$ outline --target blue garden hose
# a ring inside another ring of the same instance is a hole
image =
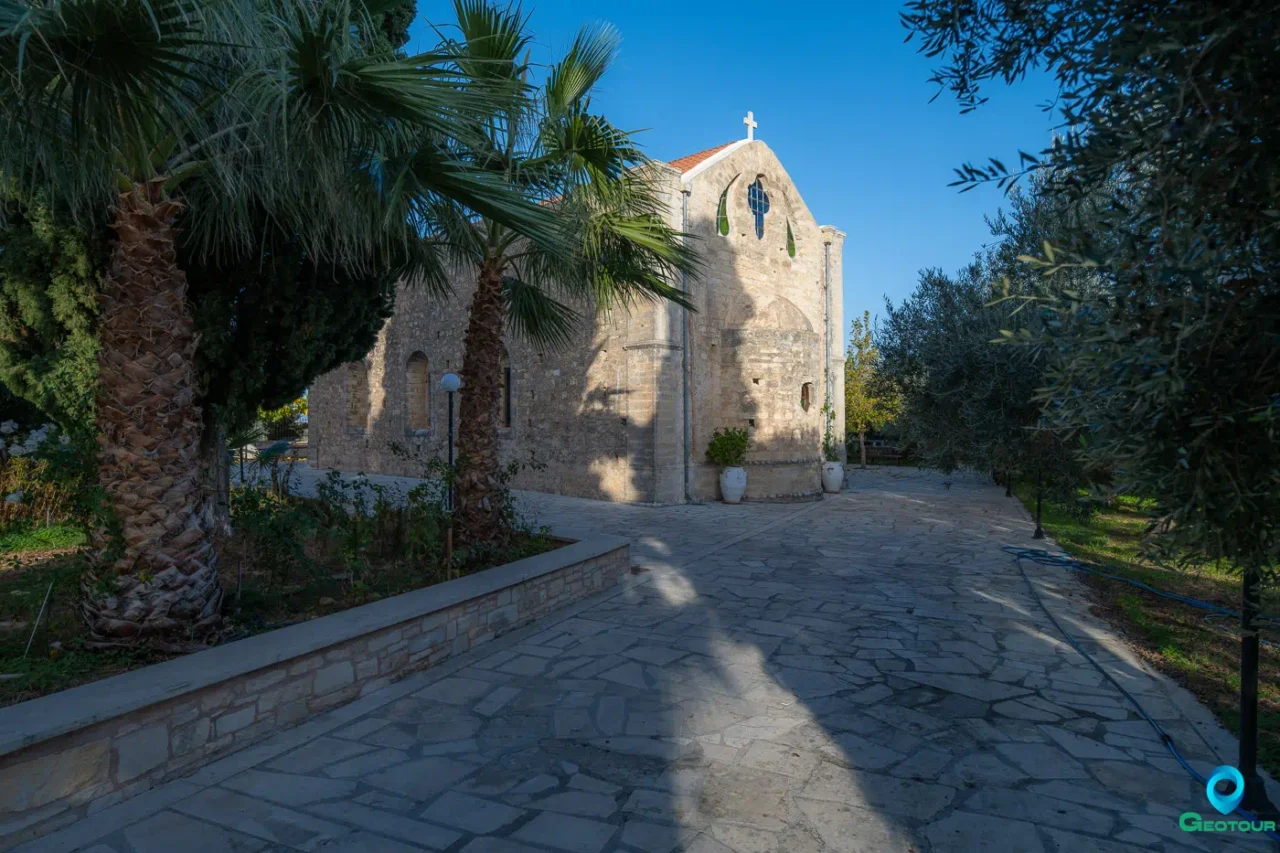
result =
[[[1178,594],[1160,590],[1140,581],[1105,571],[1095,565],[1080,561],[1063,554],[1050,552],[1040,549],[1019,548],[1012,546],[1004,546],[1002,550],[1020,560],[1025,559],[1043,565],[1066,568],[1072,570],[1126,583],[1155,595],[1218,614],[1239,619],[1241,614],[1236,610]],[[1266,615],[1259,615],[1255,620],[1263,622],[1280,623],[1280,619]]]
[[[1159,595],[1205,609],[1228,613],[1233,611],[1207,603],[1170,593],[1164,593],[1139,582],[1099,571],[1066,556],[1037,549],[1024,549],[1006,545],[1002,550],[1012,555],[1033,598],[1055,627],[1073,649],[1083,657],[1122,693],[1154,730],[1178,763],[1201,785],[1207,785],[1207,779],[1194,769],[1179,752],[1173,739],[1126,689],[1066,632],[1044,603],[1026,573],[1021,560],[1026,559],[1045,565],[1066,567],[1128,582]],[[1258,817],[1241,807],[1236,807],[1235,812],[1254,824],[1260,821]],[[1280,841],[1280,833],[1273,831],[1263,832],[1274,841]]]

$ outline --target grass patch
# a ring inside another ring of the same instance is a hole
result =
[[[0,533],[0,556],[20,555],[35,552],[43,552],[76,549],[87,543],[87,536],[84,530],[76,526],[59,524],[46,527],[35,527],[11,530]]]
[[[1093,590],[1097,608],[1119,627],[1147,661],[1188,688],[1213,711],[1233,734],[1239,734],[1240,643],[1235,634],[1238,625],[1231,619],[1214,617],[1202,610],[1156,596],[1119,581],[1079,573],[1079,577]],[[1239,610],[1242,582],[1231,566],[1215,562],[1188,566],[1157,565],[1142,557],[1141,548],[1152,502],[1121,495],[1114,506],[1101,508],[1092,518],[1083,519],[1060,503],[1044,501],[1043,525],[1047,533],[1076,559],[1108,566],[1112,574],[1137,580],[1159,589]],[[1262,644],[1259,674],[1259,763],[1274,775],[1280,775],[1280,647]],[[1280,590],[1263,588],[1263,610],[1272,616],[1280,612]],[[1035,510],[1035,487],[1031,484],[1019,484],[1014,492],[1032,514]],[[1262,639],[1280,644],[1280,632],[1267,628]]]
[[[85,644],[86,625],[79,613],[80,583],[87,564],[82,553],[31,551],[0,566],[0,675],[15,675],[19,677],[0,680],[0,707],[112,675],[165,659],[166,655],[144,648],[101,651],[89,650]],[[47,594],[48,603],[28,653],[27,644]]]

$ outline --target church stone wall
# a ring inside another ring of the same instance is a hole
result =
[[[510,426],[499,428],[499,450],[504,461],[536,459],[545,469],[525,468],[512,485],[516,487],[617,500],[640,500],[646,485],[644,476],[634,476],[632,454],[646,443],[650,417],[645,401],[630,398],[624,343],[627,317],[615,315],[584,329],[564,352],[549,351],[508,336],[506,345],[512,380]],[[393,442],[424,458],[447,458],[448,399],[438,385],[444,373],[460,371],[468,302],[475,285],[459,276],[453,297],[432,297],[419,288],[403,285],[398,292],[396,313],[387,323],[367,359],[371,402],[366,425],[355,428],[346,426],[348,371],[340,369],[323,376],[312,388],[310,440],[315,447],[313,463],[318,468],[415,476],[422,473],[417,463],[393,452]],[[419,351],[428,358],[428,428],[408,429],[408,359]],[[456,438],[462,389],[454,398]]]
[[[695,500],[718,500],[718,470],[706,461],[705,450],[715,428],[747,426],[753,442],[747,461],[749,499],[811,496],[820,492],[822,407],[829,391],[836,412],[835,435],[843,436],[843,343],[841,303],[842,233],[817,225],[775,155],[759,141],[742,146],[682,186],[677,171],[658,166],[668,200],[668,224],[682,227],[681,190],[688,190],[689,227],[704,262],[703,275],[690,286],[696,312],[689,313],[690,429],[690,491]],[[682,390],[684,311],[670,304],[644,303],[597,316],[591,309],[576,341],[562,352],[544,350],[508,336],[507,347],[512,373],[512,425],[498,432],[503,459],[537,458],[546,468],[522,472],[514,487],[622,501],[672,503],[684,501],[684,404]],[[473,275],[462,271],[451,297],[434,299],[418,288],[401,287],[395,311],[367,359],[368,406],[349,424],[348,385],[359,384],[360,372],[341,368],[319,379],[311,388],[311,462],[319,468],[410,475],[421,472],[391,451],[392,442],[444,459],[446,452],[446,395],[438,389],[441,375],[459,370]],[[428,428],[409,430],[408,361],[415,351],[427,356],[430,392]],[[759,176],[771,201],[763,239],[757,238],[746,189]],[[716,207],[726,186],[730,235],[716,233]],[[829,243],[832,289],[829,313],[823,290]],[[824,334],[830,329],[830,374],[823,370]],[[787,251],[787,221],[797,250],[793,259]],[[806,384],[809,406],[801,405]]]
[[[499,427],[499,452],[504,461],[536,459],[540,467],[524,467],[512,487],[620,501],[668,503],[682,501],[682,432],[678,340],[671,340],[673,308],[648,302],[597,313],[591,305],[577,307],[584,319],[572,344],[559,351],[536,346],[507,334],[506,347],[512,376],[510,426]],[[361,426],[347,424],[351,373],[345,366],[320,378],[310,389],[311,464],[322,469],[415,476],[422,473],[420,465],[392,451],[396,443],[423,458],[447,458],[447,395],[438,387],[442,375],[460,370],[468,308],[475,285],[474,273],[460,269],[454,276],[454,293],[446,297],[432,296],[420,288],[404,285],[398,290],[395,315],[388,320],[367,358],[369,410]],[[418,351],[427,357],[429,427],[409,430],[409,359]],[[678,174],[665,168],[660,177],[674,201],[668,206],[678,218]],[[455,397],[455,441],[460,405]]]

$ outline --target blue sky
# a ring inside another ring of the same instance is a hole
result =
[[[531,5],[535,62],[549,62],[559,55],[584,23],[604,20],[618,28],[622,39],[619,60],[602,84],[594,104],[618,126],[643,131],[640,137],[649,155],[666,161],[745,136],[742,117],[751,109],[759,123],[756,133],[781,159],[819,223],[835,225],[848,233],[844,257],[845,317],[849,319],[867,309],[882,314],[885,294],[897,303],[911,293],[922,268],[958,269],[990,236],[982,217],[998,209],[1003,198],[996,186],[982,187],[962,195],[948,185],[956,165],[993,156],[1013,164],[1018,148],[1036,152],[1048,145],[1053,123],[1039,107],[1054,95],[1049,79],[1037,77],[1010,87],[990,86],[991,101],[976,112],[961,116],[954,100],[945,94],[930,105],[932,63],[904,41],[897,0],[855,0],[851,2],[761,2],[757,0],[653,0],[607,4],[577,0],[545,0]],[[419,18],[447,23],[453,7],[437,0],[419,0]],[[416,49],[429,47],[435,37],[421,21],[411,31]]]

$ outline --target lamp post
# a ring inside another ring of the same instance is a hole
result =
[[[448,394],[447,438],[448,442],[447,456],[450,478],[448,488],[448,509],[451,514],[455,506],[454,483],[454,395],[459,389],[461,385],[460,377],[453,373],[446,373],[441,379],[441,388]]]
[[[448,481],[447,494],[448,526],[446,532],[446,579],[452,579],[452,559],[453,549],[452,518],[455,502],[454,439],[454,394],[461,386],[460,378],[451,372],[441,377],[441,387],[447,394],[448,403],[447,436]]]

